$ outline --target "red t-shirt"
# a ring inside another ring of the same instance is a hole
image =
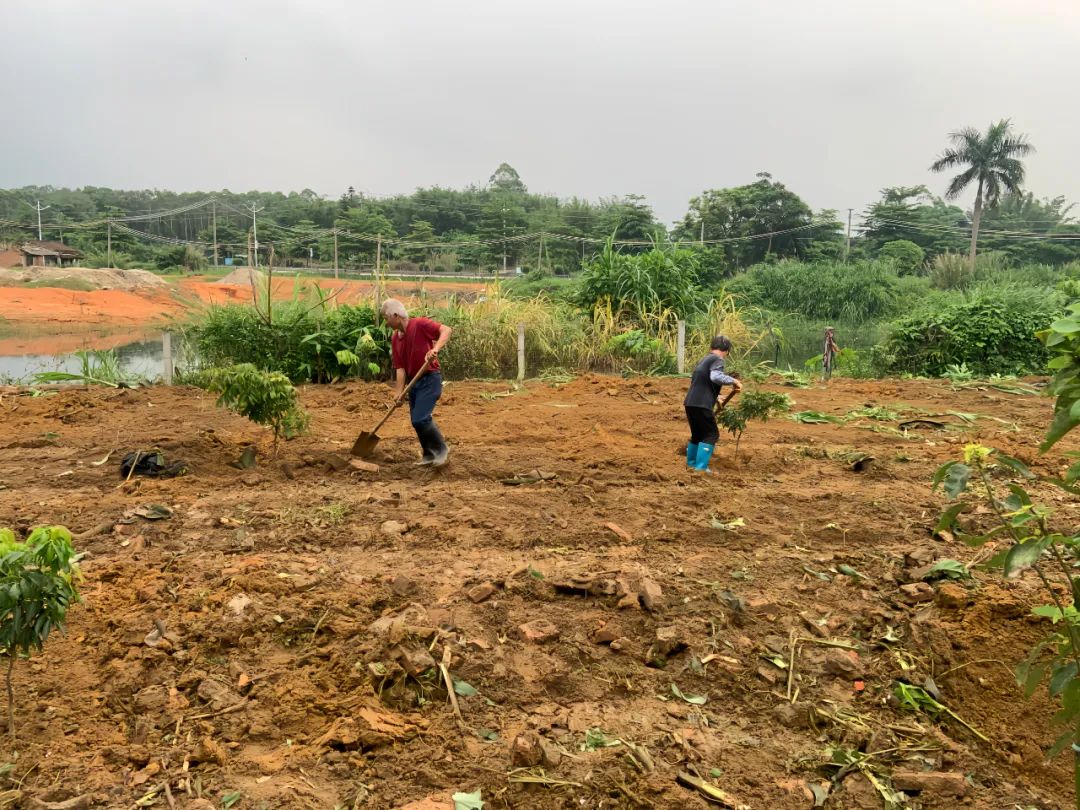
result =
[[[392,338],[392,351],[391,356],[392,364],[395,369],[404,369],[407,382],[423,367],[425,354],[433,347],[439,336],[441,324],[433,320],[422,317],[411,317],[407,322],[404,333],[394,331]],[[436,357],[428,367],[428,371],[438,371],[440,367]]]

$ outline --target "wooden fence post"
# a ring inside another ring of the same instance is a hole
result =
[[[525,379],[525,323],[520,321],[518,325],[517,336],[518,368],[518,380],[521,381]]]
[[[172,336],[170,331],[164,331],[162,335],[163,374],[162,376],[163,384],[172,386],[173,382],[173,367]]]
[[[686,322],[680,319],[677,323],[677,369],[679,374],[683,374],[685,370],[685,348]]]

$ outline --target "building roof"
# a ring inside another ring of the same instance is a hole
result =
[[[81,251],[56,241],[43,241],[34,240],[23,243],[19,249],[25,254],[36,256],[54,256],[67,259],[81,258],[83,255]]]

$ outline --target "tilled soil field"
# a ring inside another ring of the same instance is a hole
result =
[[[68,633],[15,669],[16,738],[0,783],[0,806],[36,808],[453,808],[452,794],[480,792],[486,808],[1063,808],[1071,804],[1067,758],[1046,764],[1043,753],[1056,736],[1044,689],[1025,701],[1010,671],[1045,630],[1029,610],[1042,600],[1034,579],[976,573],[974,582],[922,582],[929,565],[944,557],[970,564],[992,553],[932,533],[945,499],[929,488],[933,470],[975,439],[1056,473],[1063,459],[1034,452],[1051,414],[1052,401],[987,387],[954,391],[945,383],[836,381],[790,392],[797,409],[851,417],[843,423],[802,424],[785,417],[749,427],[737,459],[723,438],[710,477],[684,468],[683,381],[586,377],[560,384],[450,383],[436,414],[453,451],[443,470],[415,468],[416,446],[404,412],[383,429],[376,470],[354,470],[345,462],[353,437],[378,419],[390,397],[382,386],[353,384],[305,389],[311,435],[283,444],[273,460],[268,435],[195,389],[68,390],[41,397],[10,388],[0,396],[0,526],[66,525],[78,535],[84,602],[70,610]],[[154,447],[190,468],[183,478],[122,480],[117,469],[125,452]],[[891,697],[898,681],[924,686],[963,721],[906,711]],[[1075,522],[1077,503],[1049,500],[1062,524]],[[250,443],[260,451],[254,470],[232,466]]]

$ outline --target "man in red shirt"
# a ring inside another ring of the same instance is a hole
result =
[[[403,304],[395,299],[387,299],[382,303],[381,310],[387,325],[394,330],[391,340],[391,359],[395,374],[395,400],[400,401],[407,382],[426,366],[426,371],[409,392],[410,417],[424,453],[419,464],[440,467],[446,463],[449,450],[432,417],[433,411],[442,391],[442,379],[437,353],[447,344],[452,331],[450,327],[423,317],[410,318]]]

